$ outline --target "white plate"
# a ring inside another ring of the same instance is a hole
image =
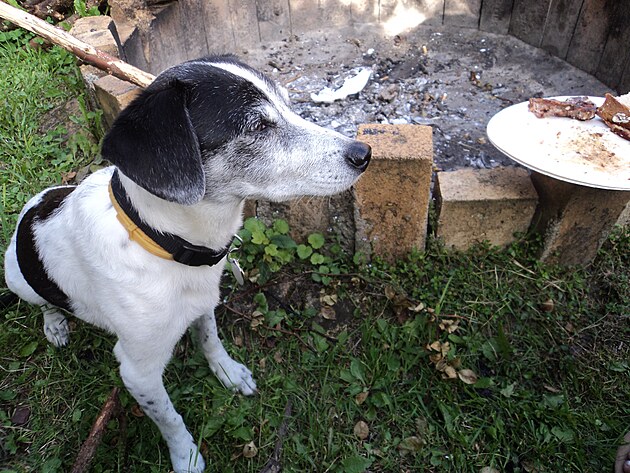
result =
[[[586,121],[560,117],[537,118],[528,108],[528,102],[524,102],[509,107],[494,115],[487,125],[487,135],[492,144],[509,157],[526,167],[546,175],[562,180],[591,187],[615,190],[630,190],[630,142],[614,134],[599,117]],[[599,107],[605,100],[600,97],[588,97]],[[564,100],[569,97],[553,97],[558,100]]]

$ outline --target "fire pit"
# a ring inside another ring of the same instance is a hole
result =
[[[426,0],[421,2],[370,0],[251,0],[239,2],[181,0],[168,3],[138,0],[110,0],[125,60],[155,74],[174,64],[210,53],[233,53],[287,87],[297,111],[305,118],[353,137],[362,123],[415,124],[432,126],[435,168],[448,171],[462,167],[491,168],[515,164],[486,141],[486,126],[491,117],[504,108],[536,96],[577,95],[603,96],[606,92],[625,93],[630,87],[630,56],[625,46],[630,40],[630,31],[623,26],[630,23],[630,10],[619,2],[609,2],[603,7],[591,0],[569,2],[527,2],[523,0]],[[305,232],[332,229],[349,242],[353,233],[352,207],[346,195],[318,206],[331,215],[317,219],[316,228],[306,223]],[[338,89],[345,81],[368,69],[372,75],[362,90],[332,103],[314,102],[313,97],[325,88]],[[259,203],[258,212],[268,218],[286,215],[287,207]]]
[[[139,32],[125,39],[126,60],[155,74],[171,65],[209,53],[233,53],[272,76],[289,88],[295,107],[307,118],[352,135],[360,123],[411,123],[431,125],[434,130],[435,163],[446,171],[460,166],[491,167],[511,163],[485,141],[485,127],[490,117],[506,106],[539,95],[602,95],[613,88],[630,89],[630,65],[624,39],[628,34],[623,25],[630,23],[630,12],[610,3],[602,14],[592,1],[571,2],[577,8],[561,9],[562,2],[549,2],[458,0],[405,1],[333,0],[315,2],[302,0],[277,0],[230,2],[185,0],[140,4],[140,0],[112,0],[112,15],[119,25],[134,19]],[[325,87],[337,87],[363,67],[370,67],[374,73],[364,91],[330,105],[313,103],[310,96]],[[595,73],[601,82],[588,73]]]

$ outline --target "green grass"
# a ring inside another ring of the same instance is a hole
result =
[[[221,388],[189,334],[180,342],[164,377],[167,389],[194,436],[200,440],[210,471],[259,472],[273,452],[287,401],[293,404],[280,459],[286,472],[476,472],[487,466],[501,472],[610,472],[617,444],[628,430],[630,381],[629,317],[630,309],[630,230],[618,229],[606,243],[594,265],[585,269],[561,269],[536,262],[536,242],[522,240],[505,251],[479,246],[465,254],[446,252],[431,240],[428,250],[392,265],[377,261],[368,265],[340,253],[337,246],[316,236],[296,246],[286,235],[286,225],[277,222],[271,229],[249,222],[241,263],[257,281],[240,288],[226,282],[226,303],[216,312],[223,339],[232,355],[253,368],[260,394],[249,399]],[[115,338],[79,321],[74,322],[70,345],[56,350],[44,340],[39,311],[21,303],[1,313],[0,346],[0,472],[67,472],[112,386],[122,387],[112,350]],[[38,132],[47,111],[82,93],[72,58],[59,50],[43,53],[23,48],[24,37],[0,40],[0,70],[12,72],[0,75],[0,173],[2,185],[3,250],[19,210],[28,197],[90,161],[89,146],[73,152],[63,131]],[[111,420],[93,463],[93,472],[167,472],[170,468],[168,453],[155,426],[145,417],[136,417],[135,401],[122,389],[121,396],[126,421]],[[94,129],[93,116],[77,117],[86,139]],[[252,441],[259,450],[253,458],[243,457],[243,447]],[[475,373],[477,382],[468,385],[456,376],[460,375]],[[360,438],[353,432],[360,420],[368,426]],[[30,412],[27,423],[17,422],[16,411]],[[543,309],[552,300],[552,311]]]

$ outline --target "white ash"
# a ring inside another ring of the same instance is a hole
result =
[[[413,124],[429,125],[433,128],[434,160],[438,169],[449,170],[463,166],[483,168],[515,164],[487,142],[485,131],[487,123],[492,116],[506,106],[526,100],[533,96],[582,95],[600,96],[610,90],[596,79],[539,49],[530,46],[512,37],[489,34],[474,30],[453,30],[426,27],[408,35],[389,38],[351,33],[327,32],[311,37],[306,36],[270,45],[256,51],[248,51],[245,60],[262,69],[288,88],[296,110],[305,118],[350,136],[355,136],[358,125],[368,123]],[[372,68],[372,78],[361,92],[330,104],[312,102],[311,95],[326,87],[336,89],[366,66]]]

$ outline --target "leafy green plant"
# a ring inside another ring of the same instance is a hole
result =
[[[89,6],[87,0],[74,0],[74,7],[75,13],[82,17],[95,16],[99,16],[101,13],[98,8],[98,5]]]
[[[288,223],[281,219],[276,220],[268,227],[259,219],[253,217],[248,219],[244,222],[243,229],[238,233],[243,243],[237,242],[241,252],[239,260],[250,279],[260,284],[267,282],[274,273],[294,262],[311,272],[313,280],[328,285],[331,281],[331,276],[341,274],[346,260],[339,245],[335,245],[325,248],[326,238],[320,233],[314,233],[308,236],[307,242],[298,244],[290,236]]]

